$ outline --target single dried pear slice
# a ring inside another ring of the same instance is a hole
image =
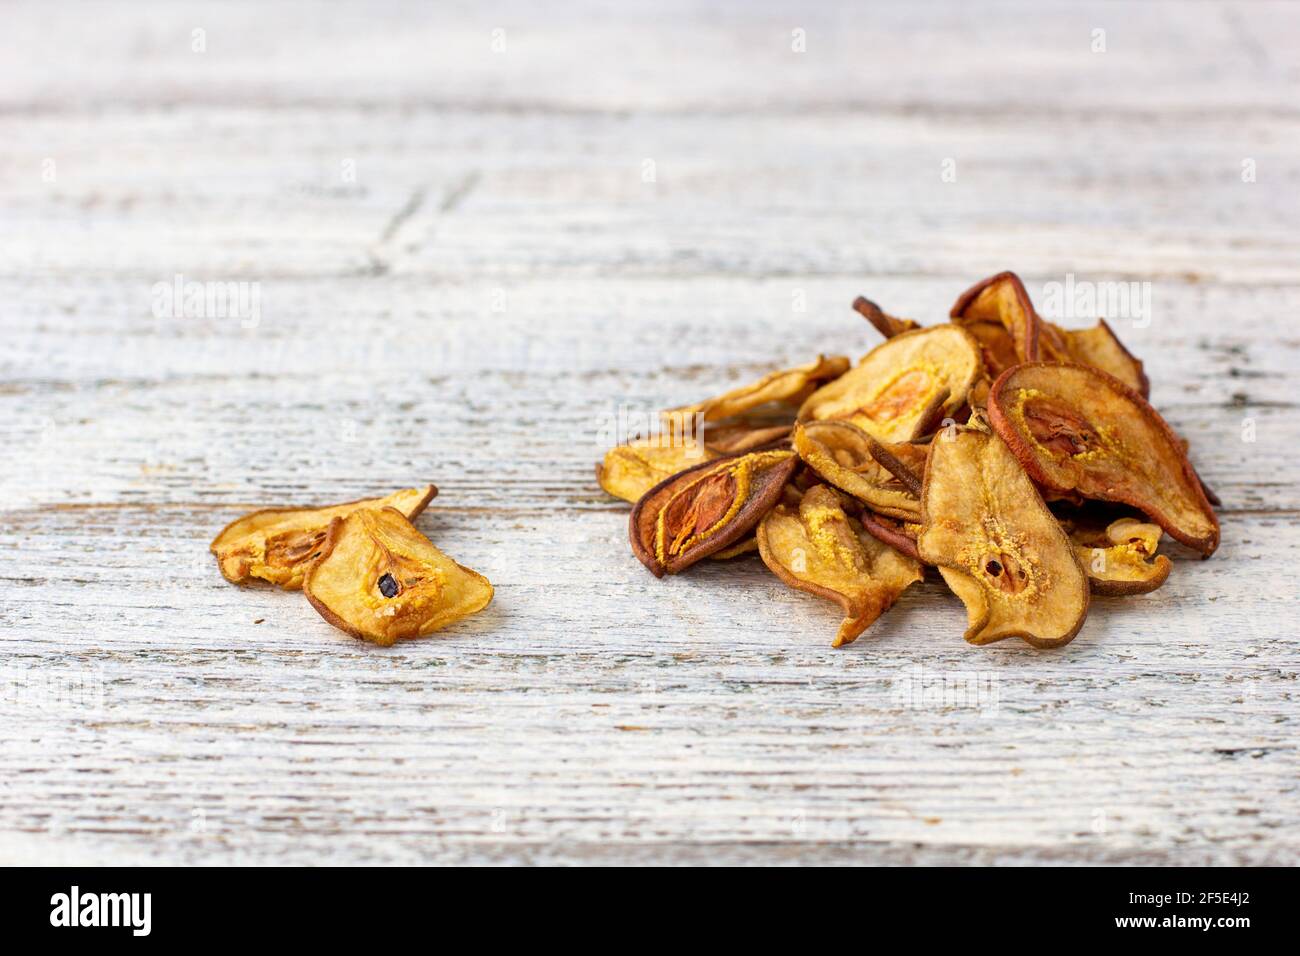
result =
[[[304,594],[324,619],[349,634],[386,647],[399,639],[430,634],[484,608],[493,598],[493,587],[484,576],[461,566],[440,551],[395,508],[375,509],[365,508],[332,521],[321,559],[309,568],[304,583]]]
[[[437,494],[436,486],[430,485],[402,490],[387,496],[313,508],[296,507],[264,509],[250,513],[230,523],[213,540],[209,549],[217,558],[221,574],[231,583],[242,584],[254,578],[271,582],[287,590],[300,590],[307,566],[318,557],[331,521],[359,509],[393,507],[410,519],[417,517]]]
[[[838,378],[849,369],[848,357],[819,355],[815,361],[797,367],[775,371],[752,383],[700,402],[664,411],[660,414],[665,420],[674,423],[685,423],[688,428],[693,421],[710,422],[735,416],[772,402],[786,402],[798,404],[820,384]]]
[[[648,490],[666,479],[692,466],[714,460],[718,455],[696,439],[665,435],[660,438],[638,439],[611,449],[606,453],[603,463],[597,465],[596,472],[598,483],[609,494],[635,504]]]
[[[1163,531],[1156,525],[1131,518],[1120,518],[1102,528],[1086,522],[1064,522],[1080,562],[1088,576],[1092,592],[1101,595],[1131,595],[1148,593],[1157,589],[1166,581],[1171,569],[1169,558],[1156,552]]]
[[[708,556],[734,544],[748,534],[777,501],[800,460],[793,451],[778,450],[754,452],[700,464],[666,480],[647,492],[634,507],[629,520],[629,537],[634,554],[655,576],[677,573]]]
[[[851,643],[887,609],[909,585],[922,579],[922,565],[869,535],[858,522],[844,513],[839,496],[824,484],[808,489],[796,508],[780,503],[760,521],[757,537],[763,562],[789,586],[838,602],[846,615],[831,646],[838,647]]]
[[[888,339],[905,332],[914,330],[921,327],[915,320],[899,318],[888,314],[875,303],[859,295],[853,302],[853,308],[871,323],[884,338]]]
[[[947,584],[967,607],[969,626],[964,639],[973,644],[985,644],[1016,635],[1036,647],[1047,648],[1068,644],[1081,627],[1088,611],[1089,585],[1068,538],[1005,443],[996,435],[962,427],[933,441],[922,494],[923,527],[916,544],[922,561],[938,566]]]
[[[990,422],[1034,480],[1051,492],[1126,504],[1140,510],[1175,539],[1208,555],[1218,547],[1219,524],[1175,433],[1140,395],[1103,371],[1081,365],[1033,363],[1007,370],[992,386],[988,407]]]
[[[942,325],[905,332],[892,337],[867,354],[856,367],[812,394],[799,409],[799,422],[844,420],[883,441],[899,442],[921,437],[964,404],[970,388],[984,373],[977,341],[957,325]]]
[[[873,453],[872,438],[854,425],[840,421],[815,421],[797,425],[794,434],[794,447],[802,459],[820,478],[861,501],[879,513],[905,520],[920,520],[919,495],[882,465]]]

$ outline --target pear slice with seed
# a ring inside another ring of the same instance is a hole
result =
[[[931,443],[921,502],[923,520],[917,546],[921,561],[937,566],[948,585],[966,605],[969,625],[964,638],[972,644],[986,644],[1016,635],[1037,648],[1063,647],[1079,632],[1089,607],[1089,584],[1069,539],[1006,444],[996,435],[969,428],[955,428],[951,438],[943,435]]]
[[[493,598],[493,587],[484,576],[464,567],[441,552],[395,508],[357,510],[332,522],[319,560],[308,570],[303,587],[308,600],[327,621],[349,634],[385,647],[400,639],[428,635],[484,608]]]

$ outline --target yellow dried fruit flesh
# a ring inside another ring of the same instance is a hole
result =
[[[1075,637],[1087,614],[1089,583],[1061,526],[1042,501],[1025,471],[999,436],[971,429],[956,429],[932,442],[922,498],[923,526],[916,543],[922,561],[938,566],[946,582],[967,607],[969,625],[964,638],[972,644],[984,644],[1015,636],[1041,648],[1061,646]]]
[[[440,551],[396,509],[360,509],[332,522],[322,556],[307,572],[303,589],[310,602],[327,621],[352,635],[386,647],[400,639],[430,634],[482,609],[492,600],[493,588],[484,576],[461,566]]]
[[[797,424],[794,434],[794,446],[803,461],[822,479],[863,502],[879,513],[906,520],[920,520],[919,487],[910,488],[877,460],[873,450],[871,437],[857,427],[846,422],[831,421]]]
[[[1160,587],[1168,577],[1172,565],[1167,557],[1157,553],[1162,531],[1157,525],[1130,518],[1120,518],[1104,526],[1082,521],[1063,521],[1079,560],[1089,578],[1092,593],[1104,595],[1127,595],[1148,593]]]
[[[419,515],[438,492],[432,484],[421,487],[403,490],[387,496],[313,508],[277,508],[260,510],[241,517],[224,528],[211,543],[210,550],[217,558],[222,575],[231,583],[241,584],[253,579],[265,580],[288,590],[300,590],[308,565],[318,558],[331,521],[362,508],[377,509],[393,507],[411,520]]]
[[[994,384],[989,397],[989,421],[1035,481],[1051,492],[1125,504],[1138,509],[1177,540],[1208,555],[1218,547],[1219,525],[1176,434],[1140,395],[1103,371],[1080,365],[1030,363],[1008,370]]]
[[[903,590],[923,577],[920,563],[873,538],[859,523],[844,512],[838,495],[825,485],[809,488],[796,507],[780,503],[760,522],[757,535],[761,557],[769,568],[789,586],[838,602],[845,615],[833,642],[835,648],[852,642],[898,599]]]
[[[609,494],[632,503],[638,501],[648,490],[671,476],[695,465],[715,459],[718,455],[707,448],[703,442],[689,437],[665,435],[660,437],[635,440],[608,450],[602,464],[597,466],[597,478],[600,485]]]
[[[629,522],[629,537],[634,554],[657,576],[680,571],[710,555],[734,545],[751,531],[777,501],[800,459],[790,450],[754,452],[699,465],[671,478],[647,492],[634,507]]]
[[[1038,361],[1070,362],[1098,368],[1114,376],[1144,396],[1149,395],[1149,385],[1142,362],[1129,353],[1104,319],[1090,329],[1068,330],[1042,319],[1035,310],[1023,282],[1013,272],[1004,272],[978,283],[958,298],[951,311],[951,318],[965,327],[980,341],[990,373],[994,378],[1015,364]],[[998,336],[993,326],[1001,326],[1009,340]]]
[[[978,345],[964,330],[952,324],[910,331],[894,336],[866,355],[855,368],[812,394],[799,410],[799,421],[846,421],[882,441],[895,442],[908,441],[928,433],[965,402],[968,391],[984,373]]]
[[[689,428],[692,421],[710,422],[732,417],[773,402],[799,403],[820,384],[838,378],[849,369],[849,360],[842,356],[819,356],[814,362],[792,368],[775,371],[752,383],[698,403],[672,409],[661,413],[664,419],[674,424],[683,423]]]

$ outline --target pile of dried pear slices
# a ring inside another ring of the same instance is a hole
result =
[[[1158,589],[1171,572],[1169,558],[1156,552],[1163,533],[1208,557],[1218,546],[1219,528],[1209,493],[1188,461],[1186,444],[1147,402],[1149,386],[1142,367],[1103,320],[1090,329],[1066,330],[1040,318],[1018,276],[1007,271],[978,283],[956,300],[947,323],[927,327],[891,316],[864,298],[853,305],[887,339],[851,367],[846,357],[824,357],[702,402],[662,412],[658,430],[610,450],[596,472],[602,489],[634,504],[628,527],[633,554],[656,576],[679,573],[703,559],[727,559],[754,551],[785,584],[839,603],[845,615],[832,645],[850,644],[932,567],[967,607],[966,641],[980,645],[1016,636],[1041,649],[1072,641],[1086,618],[1091,594],[1132,596]]]
[[[488,579],[448,558],[411,524],[438,492],[433,484],[392,493],[385,497],[314,508],[277,508],[260,510],[241,517],[222,530],[210,545],[225,579],[241,586],[256,579],[269,582],[287,590],[303,590],[310,603],[328,622],[351,635],[386,647],[401,638],[427,635],[486,607],[494,595]]]

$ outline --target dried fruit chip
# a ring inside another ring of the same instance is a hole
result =
[[[327,621],[354,636],[386,646],[402,638],[427,635],[485,607],[492,599],[493,589],[487,578],[454,562],[431,543],[402,513],[392,508],[375,509],[358,509],[332,522],[321,558],[307,572],[303,589],[310,602]]]
[[[656,576],[679,572],[698,561],[732,545],[749,533],[779,498],[800,459],[791,451],[761,451],[704,463],[672,477],[648,491],[635,506],[629,520],[629,536],[633,552]]]
[[[221,573],[229,582],[241,584],[253,578],[269,581],[289,591],[301,588],[306,567],[318,556],[332,519],[344,516],[358,509],[393,507],[409,518],[417,517],[438,492],[432,484],[421,487],[403,490],[382,498],[373,498],[314,508],[276,508],[260,510],[246,515],[227,525],[212,542],[210,550],[217,557]]]
[[[758,381],[701,402],[662,412],[662,418],[673,423],[697,421],[709,422],[732,417],[771,402],[789,402],[797,404],[821,383],[838,378],[849,368],[849,360],[842,356],[819,356],[814,362],[788,369],[772,372]]]
[[[1210,555],[1217,547],[1220,532],[1217,520],[1174,432],[1142,397],[1109,374],[1085,366],[1032,363],[1008,370],[994,383],[989,400],[990,421],[1035,481],[1053,493],[1076,493],[1085,498],[1123,503],[1139,509],[1177,540]]]
[[[865,503],[877,512],[905,520],[918,520],[920,515],[919,495],[883,466],[873,454],[871,437],[855,426],[842,421],[821,421],[797,425],[794,434],[794,447],[805,463],[821,478]]]
[[[890,338],[865,356],[855,368],[812,394],[798,411],[800,422],[835,420],[847,421],[882,441],[908,441],[928,433],[947,415],[954,413],[965,401],[968,390],[984,373],[978,345],[964,330],[952,324],[906,332]]]
[[[1003,272],[978,283],[962,294],[952,308],[950,318],[966,327],[980,340],[991,375],[996,376],[1016,363],[1012,356],[1023,362],[1043,361],[1072,362],[1096,367],[1113,375],[1145,396],[1149,393],[1149,384],[1141,363],[1122,344],[1104,319],[1091,329],[1066,330],[1042,319],[1037,313],[1022,282],[1014,272]],[[999,324],[1010,336],[1013,349],[1008,354],[1005,341],[999,341],[987,324]]]
[[[1061,526],[1040,499],[1031,481],[1000,437],[965,427],[932,442],[922,499],[923,527],[917,543],[921,560],[938,566],[946,582],[967,607],[969,626],[964,638],[975,645],[1017,636],[1040,648],[1062,646],[1075,637],[1086,616],[1089,598],[1088,581]]]
[[[667,478],[697,464],[709,461],[719,457],[698,440],[665,435],[654,438],[637,440],[609,449],[602,464],[597,465],[596,472],[599,485],[611,495],[633,503],[639,500],[647,491]]]
[[[1120,518],[1103,527],[1086,521],[1064,522],[1079,560],[1088,575],[1092,593],[1104,595],[1121,595],[1144,594],[1159,588],[1166,581],[1172,565],[1166,556],[1156,553],[1162,532],[1158,526],[1131,518]]]
[[[862,315],[887,339],[921,327],[915,320],[897,318],[885,312],[875,303],[863,297],[859,296],[853,303],[853,308]]]
[[[852,642],[894,603],[903,590],[923,577],[920,564],[874,538],[842,510],[838,494],[821,484],[807,491],[796,508],[779,504],[760,522],[757,537],[763,562],[789,586],[833,600],[842,607],[845,617],[832,644],[836,648]]]

